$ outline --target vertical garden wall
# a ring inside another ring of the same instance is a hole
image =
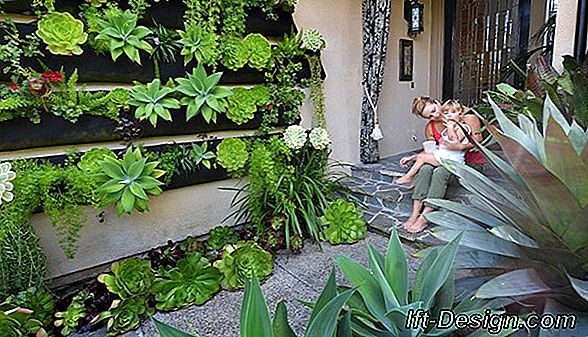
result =
[[[232,193],[219,191],[218,186],[232,186],[245,172],[240,168],[238,142],[227,139],[265,139],[285,126],[298,123],[305,87],[310,86],[311,99],[320,103],[322,73],[318,53],[324,43],[316,30],[299,35],[292,19],[296,1],[195,0],[135,1],[94,0],[88,1],[33,0],[28,1],[5,1],[1,8],[4,19],[0,25],[0,159],[11,164],[3,168],[0,195],[0,286],[2,292],[41,283],[46,276],[59,277],[91,268],[165,244],[168,239],[179,240],[189,235],[200,235],[218,224],[229,212]]]

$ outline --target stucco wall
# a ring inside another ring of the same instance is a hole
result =
[[[562,62],[563,60],[562,56],[567,55],[573,55],[574,51],[575,36],[578,4],[578,0],[559,0],[558,7],[558,11],[556,19],[556,29],[554,41],[554,51],[553,66],[559,71],[563,70]]]
[[[425,121],[414,117],[411,113],[411,106],[413,98],[420,95],[440,96],[440,75],[442,68],[442,63],[438,62],[438,57],[442,52],[438,34],[442,28],[439,24],[443,16],[443,7],[438,0],[435,5],[432,0],[422,1],[424,8],[424,32],[413,39],[407,35],[408,24],[403,18],[403,0],[392,0],[392,8],[388,55],[387,56],[384,83],[379,105],[379,114],[380,124],[385,137],[380,143],[380,151],[382,157],[409,150],[419,148],[424,138],[423,132]],[[412,82],[399,82],[399,39],[410,39],[414,41],[414,65]]]
[[[326,99],[326,117],[328,129],[332,140],[332,158],[349,163],[357,163],[359,159],[359,143],[360,113],[362,94],[361,82],[362,78],[362,33],[361,0],[299,0],[294,17],[298,29],[315,28],[322,33],[327,42],[327,46],[322,55],[323,64],[327,76],[324,83]],[[305,104],[302,124],[306,127],[310,126],[310,104]]]

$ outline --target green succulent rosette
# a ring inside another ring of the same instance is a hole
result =
[[[54,12],[44,16],[38,23],[38,29],[36,33],[44,42],[51,53],[59,55],[79,55],[83,53],[81,45],[87,41],[88,34],[84,32],[84,25],[82,21],[76,19],[69,13]]]
[[[108,336],[116,336],[138,328],[140,324],[140,317],[146,314],[152,314],[153,310],[148,305],[147,298],[140,296],[122,300],[115,300],[112,305],[109,311],[103,312],[92,322],[94,324],[105,319],[108,319],[107,324]]]
[[[213,250],[219,250],[228,244],[233,244],[239,242],[239,236],[237,232],[232,228],[224,226],[218,226],[214,228],[209,232],[209,237],[206,242],[208,247]]]
[[[244,39],[244,43],[249,52],[248,64],[253,68],[260,70],[266,69],[270,66],[272,59],[272,55],[271,46],[269,42],[263,35],[256,33],[250,34]]]
[[[349,243],[353,243],[365,238],[367,230],[367,225],[361,211],[359,211],[353,203],[338,198],[336,201],[332,203],[320,220],[326,228],[323,233],[323,237],[332,244]]]
[[[132,258],[121,262],[116,262],[112,264],[112,274],[103,274],[98,277],[98,281],[106,285],[109,291],[119,296],[123,299],[132,298],[130,297],[145,295],[150,293],[155,276],[152,270],[150,261]]]
[[[248,159],[249,155],[247,148],[247,143],[241,139],[235,138],[227,138],[222,141],[219,145],[217,151],[217,162],[223,167],[230,173],[235,173],[240,171],[245,165]]]
[[[273,259],[271,254],[260,247],[256,243],[250,242],[241,242],[235,245],[228,245],[223,252],[221,260],[215,262],[215,267],[217,267],[223,275],[223,279],[220,284],[224,289],[233,290],[243,288],[245,284],[245,279],[250,278],[254,273],[259,279],[263,279],[270,275],[273,269],[274,264]]]

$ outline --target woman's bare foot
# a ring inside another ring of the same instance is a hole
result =
[[[412,181],[412,177],[405,175],[401,177],[396,179],[394,182],[394,183],[402,185],[406,185],[411,183]]]
[[[403,225],[404,230],[409,231],[414,226],[414,222],[416,221],[419,216],[418,214],[416,215],[411,215]]]
[[[419,233],[423,231],[427,226],[427,221],[423,215],[420,215],[414,222],[411,227],[407,228],[406,227],[407,232],[412,233]]]

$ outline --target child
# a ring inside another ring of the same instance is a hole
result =
[[[400,164],[404,166],[413,161],[416,163],[413,166],[403,177],[396,179],[395,183],[400,184],[406,184],[410,183],[421,167],[425,164],[429,164],[435,166],[440,166],[446,161],[455,161],[463,164],[465,161],[465,151],[453,150],[448,149],[444,144],[446,142],[460,142],[464,144],[468,142],[468,139],[457,124],[458,123],[470,133],[472,132],[468,125],[463,122],[463,116],[466,109],[462,104],[455,100],[448,100],[442,107],[441,112],[442,112],[446,127],[441,134],[441,139],[439,148],[432,153],[427,153],[423,152],[403,159]]]

